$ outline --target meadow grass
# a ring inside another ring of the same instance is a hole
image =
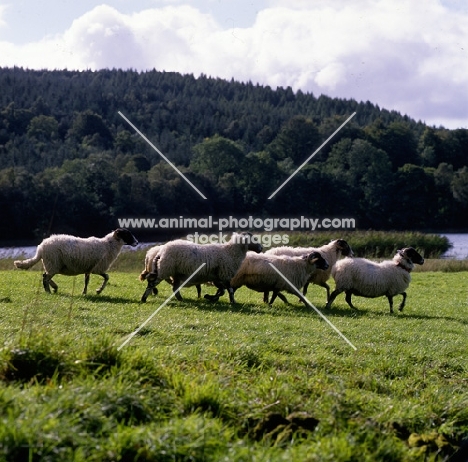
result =
[[[109,285],[101,295],[91,293],[101,283],[99,276],[91,276],[89,295],[82,297],[83,277],[55,276],[60,292],[50,295],[43,291],[40,271],[0,271],[0,331],[4,340],[0,358],[0,460],[142,461],[411,461],[442,460],[454,452],[468,433],[468,379],[466,359],[468,355],[468,301],[465,272],[436,272],[414,273],[404,312],[390,315],[387,299],[356,299],[357,313],[350,310],[341,296],[330,311],[324,312],[325,290],[312,285],[307,296],[356,347],[356,352],[311,309],[300,304],[295,296],[289,294],[290,306],[278,301],[271,307],[262,303],[262,295],[243,288],[236,292],[237,304],[232,307],[225,296],[216,304],[197,298],[195,288],[182,289],[185,301],[172,300],[122,348],[123,343],[158,307],[170,294],[170,287],[162,282],[159,296],[151,296],[146,304],[138,303],[145,286],[138,281],[138,274],[112,271]],[[212,287],[204,287],[204,293],[213,291]]]

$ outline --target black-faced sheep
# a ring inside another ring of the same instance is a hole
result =
[[[230,286],[230,281],[237,271],[245,257],[248,250],[252,250],[256,252],[261,252],[262,248],[260,244],[252,242],[252,235],[248,233],[233,233],[229,242],[222,244],[208,244],[204,245],[182,240],[171,241],[164,245],[153,262],[151,273],[146,278],[148,285],[140,301],[145,302],[152,291],[161,281],[169,279],[173,281],[173,289],[178,300],[182,300],[179,288],[204,262],[205,264],[190,281],[191,285],[212,283],[218,288],[217,295],[204,297],[216,302],[224,291],[228,290],[231,303],[235,303],[233,292]]]
[[[104,280],[101,286],[95,291],[99,294],[103,291],[109,279],[107,272],[111,264],[115,261],[124,245],[135,246],[139,243],[129,230],[122,228],[118,229],[101,238],[94,237],[82,238],[63,234],[53,235],[43,240],[37,248],[36,255],[31,259],[14,261],[15,268],[28,269],[42,259],[43,269],[43,285],[46,292],[51,292],[50,285],[55,293],[59,286],[51,279],[57,274],[72,276],[85,274],[85,282],[83,294],[87,294],[87,287],[89,282],[90,274],[99,274]]]
[[[157,245],[150,248],[147,252],[145,256],[145,266],[144,270],[140,273],[139,279],[142,281],[146,280],[148,276],[152,271],[153,263],[157,257],[163,246],[164,245]],[[195,284],[197,291],[197,295],[199,299],[201,296],[201,284]],[[166,280],[170,285],[174,285],[174,279],[170,278]],[[156,295],[159,293],[157,287],[153,287],[153,294]],[[182,242],[188,242],[187,240]],[[187,287],[187,283],[186,285],[183,287]]]
[[[356,309],[353,305],[351,299],[353,295],[371,298],[386,296],[389,302],[391,314],[393,311],[393,297],[400,294],[404,297],[398,310],[403,311],[407,295],[406,291],[411,280],[411,272],[416,264],[422,265],[425,259],[411,246],[398,251],[392,260],[388,260],[378,263],[362,258],[346,258],[337,262],[332,271],[332,275],[336,285],[325,308],[330,308],[334,300],[340,293],[345,292],[345,300],[352,309]]]
[[[303,289],[303,295],[307,294],[308,287],[309,283],[318,285],[326,289],[328,302],[330,295],[330,288],[327,281],[330,277],[333,266],[341,256],[353,256],[352,250],[348,243],[342,239],[338,239],[317,248],[311,247],[296,247],[284,246],[273,248],[265,252],[265,254],[278,255],[301,256],[316,251],[320,253],[325,258],[329,265],[326,270],[319,269],[311,274],[310,278],[305,282]],[[268,294],[265,295],[268,299]]]
[[[286,298],[280,292],[284,291],[297,294],[284,277],[292,283],[295,288],[299,291],[315,271],[319,269],[325,270],[329,267],[328,263],[319,252],[314,251],[307,255],[297,256],[273,255],[248,253],[239,270],[231,281],[231,286],[235,290],[244,285],[254,291],[266,293],[273,291],[272,297],[269,303],[272,304],[277,296],[287,304]],[[307,302],[299,292],[299,297],[303,303],[307,306]],[[273,265],[282,274],[280,274],[270,265]],[[268,295],[264,301],[268,302]]]

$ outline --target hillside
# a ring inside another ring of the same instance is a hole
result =
[[[273,88],[246,83],[156,71],[142,73],[118,70],[88,71],[35,71],[13,68],[0,70],[0,200],[4,218],[0,226],[0,241],[35,241],[53,232],[67,232],[83,235],[107,233],[122,217],[201,216],[266,216],[353,217],[360,229],[453,229],[466,227],[468,219],[468,129],[450,130],[428,126],[393,111],[388,111],[373,104],[293,92],[290,88]],[[271,201],[266,198],[354,111],[357,115]],[[204,201],[119,115],[119,111],[131,120],[209,199]],[[152,238],[158,233],[142,230],[142,234]]]

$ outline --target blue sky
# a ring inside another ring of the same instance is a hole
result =
[[[461,0],[262,0],[255,1],[239,0],[53,0],[45,2],[30,0],[0,0],[0,66],[9,67],[14,65],[36,69],[90,69],[113,68],[154,69],[206,75],[276,86],[291,86],[294,90],[371,102],[436,126],[442,125],[451,128],[468,128],[468,4]]]
[[[4,14],[2,15],[7,27],[0,29],[0,39],[20,44],[42,39],[45,35],[60,33],[70,26],[73,20],[81,16],[95,7],[104,4],[109,5],[124,13],[130,13],[147,9],[162,7],[170,5],[185,4],[196,6],[201,11],[213,15],[222,27],[246,27],[253,24],[257,12],[269,3],[262,0],[251,1],[241,0],[205,0],[181,2],[166,0],[110,0],[106,1],[86,0],[51,0],[47,1],[23,0],[13,0],[7,1],[1,0],[0,5],[4,5]]]

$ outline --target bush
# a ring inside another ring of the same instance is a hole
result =
[[[345,239],[352,248],[356,257],[377,258],[388,258],[393,256],[397,250],[405,247],[412,246],[426,258],[438,258],[451,247],[449,240],[444,236],[411,231],[406,232],[368,231],[335,231],[300,233],[291,233],[289,245],[294,246],[320,246],[338,238]]]

